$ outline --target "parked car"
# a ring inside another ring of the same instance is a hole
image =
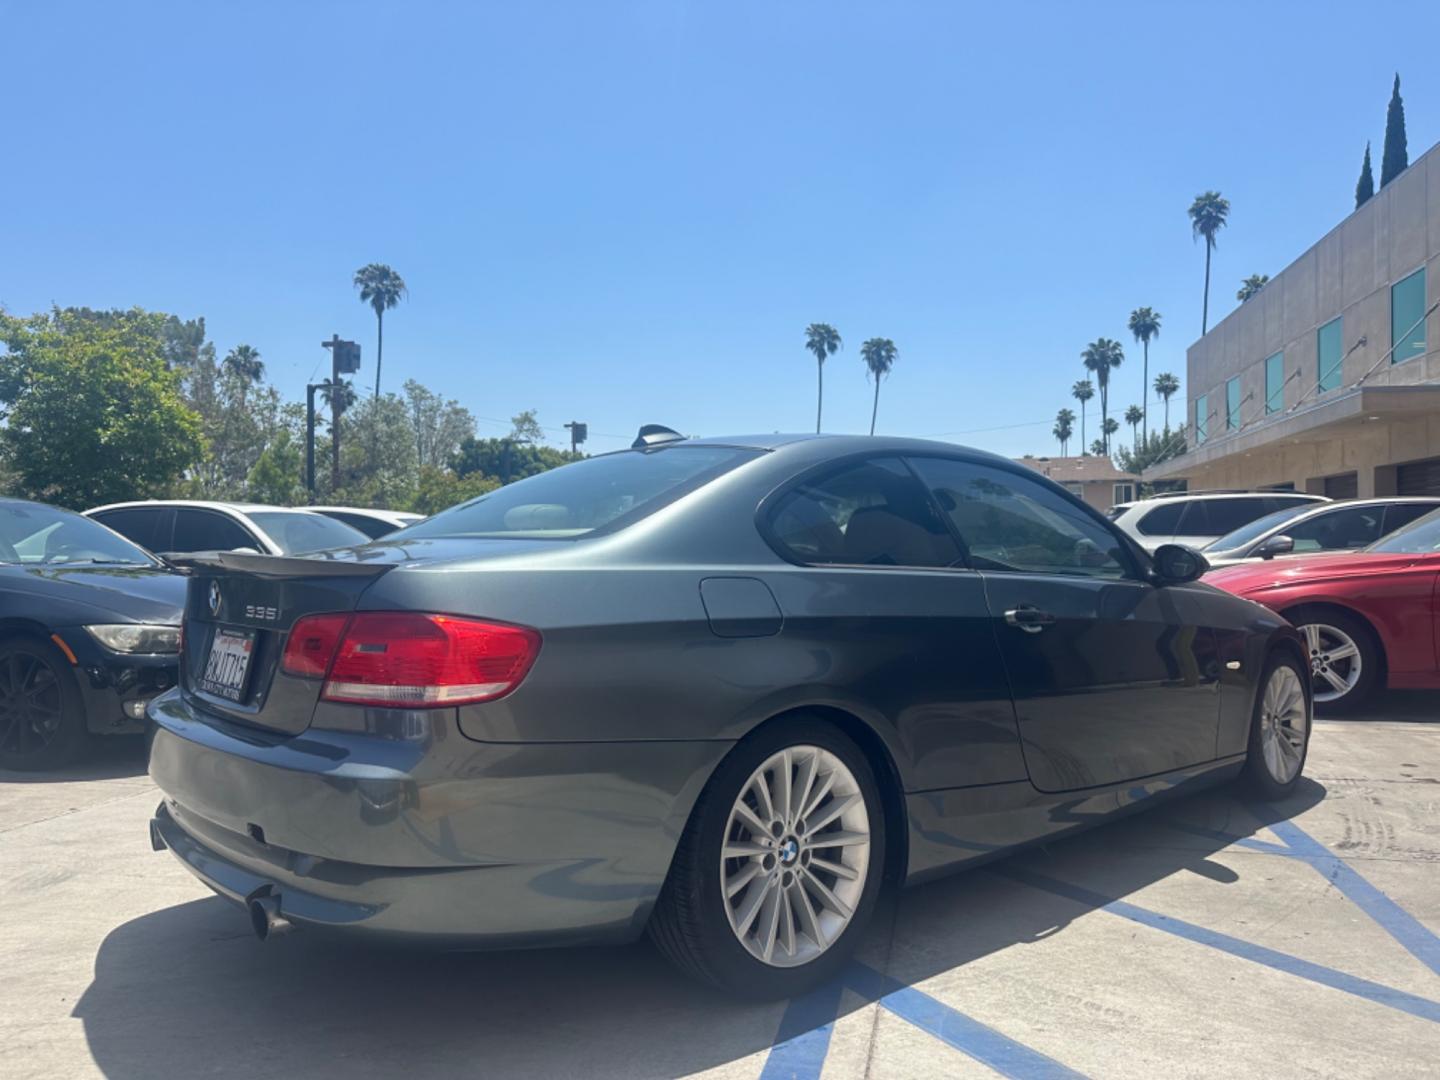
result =
[[[1323,554],[1230,567],[1206,575],[1206,582],[1267,606],[1295,624],[1307,641],[1316,706],[1333,714],[1358,709],[1378,687],[1440,689],[1436,633],[1436,588],[1440,573],[1440,514],[1439,510],[1421,518],[1355,555]]]
[[[1168,493],[1114,506],[1109,512],[1110,519],[1146,549],[1153,552],[1162,544],[1173,543],[1202,549],[1215,540],[1263,516],[1288,507],[1328,502],[1325,496],[1288,492],[1227,492],[1223,493]]]
[[[34,502],[0,498],[0,768],[43,769],[64,765],[81,750],[90,734],[141,732],[148,699],[175,684],[178,666],[179,625],[185,594],[185,580],[120,535],[78,514]]]
[[[1203,549],[1207,562],[1214,568],[1286,556],[1331,551],[1357,551],[1440,507],[1440,497],[1391,497],[1330,503],[1300,504],[1268,514],[1214,541]]]
[[[303,555],[330,548],[366,543],[371,538],[357,528],[309,510],[250,504],[182,500],[150,501],[111,504],[85,511],[87,515],[151,551],[168,556],[203,551],[244,551],[272,555]]]
[[[377,539],[423,519],[423,515],[407,512],[363,508],[316,506],[307,509],[342,522],[364,533],[371,539]]]
[[[1206,565],[1192,550],[1166,545],[1152,558],[1078,498],[1021,464],[947,444],[891,438],[807,436],[690,440],[652,434],[631,450],[594,457],[514,483],[409,527],[400,539],[299,560],[216,553],[192,558],[181,685],[155,702],[150,774],[163,793],[151,836],[215,891],[246,906],[259,937],[296,924],[467,947],[628,940],[645,929],[684,971],[742,994],[789,995],[831,976],[862,937],[882,887],[921,879],[1096,822],[1139,801],[1243,775],[1262,798],[1286,795],[1299,780],[1311,731],[1307,659],[1299,634],[1273,614],[1195,581]]]

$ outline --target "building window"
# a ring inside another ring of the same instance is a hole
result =
[[[1318,390],[1322,393],[1339,387],[1341,380],[1341,368],[1343,360],[1342,343],[1343,317],[1338,317],[1317,330],[1318,371]]]
[[[1135,497],[1134,490],[1134,485],[1129,483],[1115,483],[1113,490],[1113,504],[1117,505],[1133,501]]]
[[[1241,400],[1241,388],[1240,377],[1236,376],[1227,381],[1226,388],[1226,430],[1238,430],[1240,426]]]
[[[1265,411],[1267,415],[1280,411],[1283,406],[1283,390],[1284,386],[1283,367],[1283,350],[1267,358],[1265,362],[1265,390],[1266,396]]]
[[[1067,481],[1062,484],[1068,492],[1083,500],[1085,492],[1083,483],[1078,481]]]
[[[1195,437],[1196,445],[1204,444],[1208,437],[1208,395],[1200,395],[1195,402]]]
[[[1392,341],[1393,350],[1391,355],[1392,363],[1398,364],[1422,355],[1426,347],[1425,323],[1424,318],[1426,285],[1424,267],[1393,285],[1391,291]]]

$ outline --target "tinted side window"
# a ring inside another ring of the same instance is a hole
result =
[[[350,526],[362,532],[367,536],[374,539],[394,531],[396,527],[378,519],[355,514],[331,512],[325,515]]]
[[[165,550],[158,532],[166,510],[159,508],[132,508],[104,512],[93,516],[97,521],[150,551]]]
[[[1274,509],[1277,504],[1271,500],[1259,498],[1224,498],[1198,500],[1188,504],[1177,535],[1220,536],[1239,528]]]
[[[259,548],[257,541],[239,526],[223,515],[210,511],[182,508],[177,509],[172,550],[177,552],[228,551],[243,547]]]
[[[1400,528],[1437,509],[1436,504],[1395,504],[1386,507],[1383,523],[1380,535],[1385,535]]]
[[[1168,536],[1175,535],[1185,504],[1181,502],[1165,502],[1141,517],[1136,525],[1137,531],[1146,536]]]
[[[777,503],[768,518],[769,529],[784,554],[799,562],[883,566],[945,567],[959,563],[962,554],[942,521],[938,519],[923,487],[898,459],[874,459],[824,474],[789,491]]]
[[[1045,484],[1011,472],[977,463],[937,458],[916,458],[911,461],[966,544],[972,567],[982,570],[1049,573],[1119,578],[1125,576],[1128,564],[1120,541],[1098,521]]]
[[[1367,546],[1378,538],[1383,507],[1373,506],[1337,510],[1317,515],[1282,531],[1294,540],[1294,552],[1358,549]]]

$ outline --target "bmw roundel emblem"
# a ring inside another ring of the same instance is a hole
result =
[[[209,586],[208,595],[208,602],[210,611],[212,615],[218,615],[220,611],[222,601],[221,596],[221,591],[218,582],[212,581]]]

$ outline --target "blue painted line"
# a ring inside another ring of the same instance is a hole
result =
[[[1222,842],[1229,846],[1239,846],[1248,849],[1276,855],[1291,856],[1294,852],[1283,845],[1248,837],[1242,837],[1219,831],[1173,821],[1163,823],[1173,830],[1208,839]]]
[[[1440,1024],[1440,1003],[1339,971],[1156,912],[1033,872],[1007,866],[994,868],[993,872],[1094,909],[1101,909],[1129,920],[1230,954]]]
[[[838,1016],[844,982],[837,979],[790,1001],[781,1019],[776,1038],[760,1075],[761,1080],[819,1080],[829,1046],[834,1023]]]
[[[1268,827],[1287,844],[1293,855],[1309,863],[1398,943],[1436,974],[1440,976],[1440,939],[1380,889],[1292,821],[1283,820],[1269,823]]]
[[[925,993],[863,965],[855,964],[847,974],[847,983],[868,1000],[876,1002],[900,1018],[941,1040],[962,1053],[988,1066],[1005,1077],[1043,1080],[1083,1080],[1083,1075],[956,1010]]]

